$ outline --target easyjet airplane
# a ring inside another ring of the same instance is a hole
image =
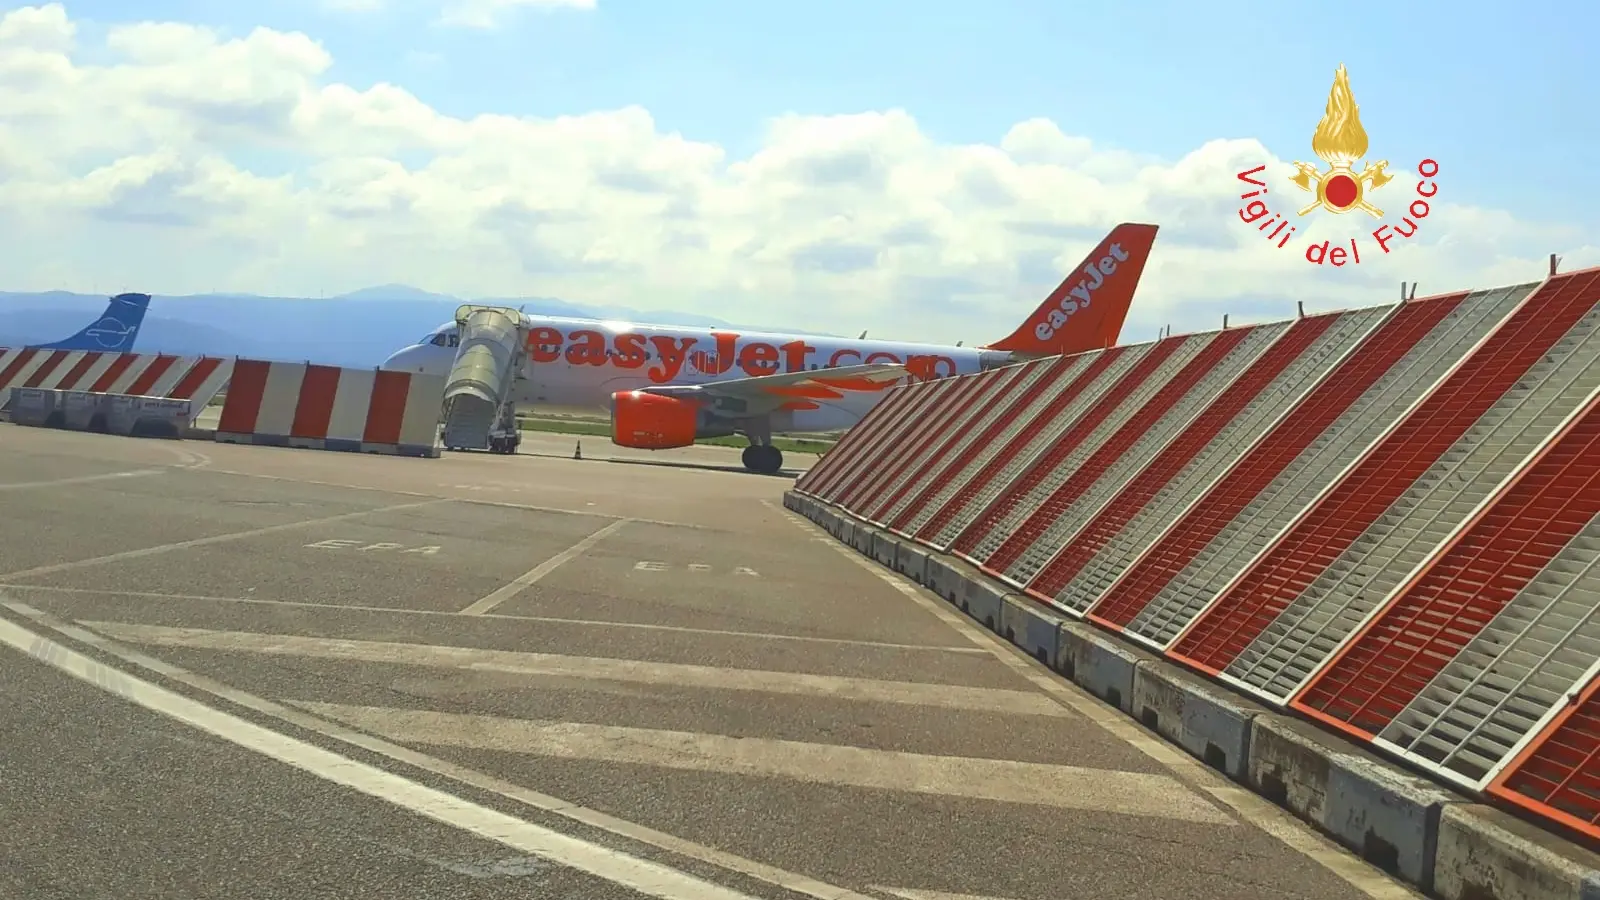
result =
[[[986,346],[968,347],[757,332],[742,332],[525,315],[528,332],[525,364],[513,398],[518,407],[536,405],[609,408],[614,444],[652,450],[687,446],[700,438],[741,434],[750,440],[742,461],[751,472],[774,473],[782,467],[782,454],[770,444],[773,433],[837,432],[855,424],[896,384],[967,374],[1036,357],[1101,349],[1116,343],[1159,227],[1127,223],[1117,226],[1011,334]],[[457,325],[452,321],[392,355],[381,368],[447,376],[459,347]]]

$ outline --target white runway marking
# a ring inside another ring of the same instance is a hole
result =
[[[21,603],[4,602],[5,607],[63,635],[150,672],[285,723],[538,810],[574,821],[618,836],[744,875],[819,900],[882,900],[697,843],[527,788],[423,753],[259,697],[157,659]]]
[[[395,505],[229,533],[116,553],[103,556],[62,563],[45,565],[0,575],[0,581],[50,574],[102,564],[146,557],[177,550],[206,546],[352,519],[365,516],[407,509],[426,507],[456,501],[441,499]]]
[[[143,469],[93,475],[79,476],[27,482],[0,482],[0,491],[31,489],[74,485],[163,474],[168,469]]]
[[[679,522],[634,516],[627,516],[584,509],[576,509],[467,497],[444,497],[439,499],[504,508],[609,519],[627,519],[645,523],[671,526],[675,528],[704,530],[710,527],[702,524]],[[349,483],[226,469],[210,468],[210,472],[241,477],[290,482],[300,484],[334,487],[402,496],[429,497],[440,497],[436,493],[379,486]]]
[[[1005,898],[995,897],[987,895],[977,895],[928,890],[871,885],[869,889],[909,900],[1005,900]]]
[[[631,520],[624,518],[611,522],[555,556],[546,560],[516,579],[459,611],[461,615],[480,615],[491,611],[502,603],[514,597],[559,567],[600,542],[630,522]]]
[[[760,640],[812,643],[894,650],[924,651],[962,655],[988,655],[988,651],[973,646],[908,644],[867,640],[700,628],[659,624],[500,613],[487,613],[480,617],[485,619],[544,623],[577,627],[628,629]],[[113,596],[267,606],[281,606],[336,611],[347,611],[415,616],[460,616],[458,612],[437,610],[224,596],[39,585],[7,585],[14,591]]]
[[[103,690],[241,747],[412,812],[525,853],[535,855],[664,900],[755,900],[750,897],[657,863],[635,857],[545,828],[254,724],[98,662],[44,636],[0,618],[0,642]]]
[[[1127,715],[1086,693],[1072,683],[1050,675],[1037,662],[930,593],[899,575],[882,567],[843,544],[809,520],[785,507],[780,510],[798,527],[829,542],[839,553],[872,571],[969,640],[1028,677],[1058,701],[1081,714],[1237,813],[1244,819],[1375,900],[1420,900],[1421,895],[1383,874],[1262,797],[1230,783],[1197,760],[1148,732]]]
[[[530,720],[382,707],[285,701],[305,710],[402,743],[425,744],[746,776],[782,778],[802,782],[1071,809],[1090,810],[1225,826],[1236,824],[1229,816],[1169,776],[1005,760],[940,756],[781,740],[733,737],[653,729]]]
[[[306,657],[370,663],[410,665],[535,676],[589,679],[695,688],[745,691],[869,702],[881,702],[1000,713],[1062,717],[1071,714],[1042,694],[1026,691],[730,668],[609,658],[592,658],[475,648],[238,632],[86,620],[82,624],[114,639],[149,645]]]

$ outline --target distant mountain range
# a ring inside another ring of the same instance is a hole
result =
[[[137,340],[135,350],[192,355],[242,356],[280,360],[310,360],[325,364],[361,367],[376,366],[393,351],[414,342],[452,318],[458,305],[469,303],[523,308],[528,314],[645,322],[654,324],[778,331],[824,336],[816,331],[732,322],[701,315],[668,311],[645,312],[620,306],[591,306],[553,298],[535,297],[465,299],[392,283],[327,298],[270,297],[250,294],[154,295]],[[107,297],[56,291],[41,293],[0,292],[0,347],[53,342],[79,331],[105,308]]]

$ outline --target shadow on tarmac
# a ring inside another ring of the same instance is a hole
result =
[[[741,465],[727,465],[669,460],[630,459],[611,457],[593,457],[576,460],[564,455],[523,451],[517,455],[529,456],[552,459],[566,459],[583,463],[603,463],[673,468],[724,472],[761,477],[785,478],[791,480],[797,479],[805,470],[784,469],[771,475],[763,475],[749,471]]]

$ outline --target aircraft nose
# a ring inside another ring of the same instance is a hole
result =
[[[379,367],[384,370],[394,371],[417,372],[421,371],[415,351],[415,347],[406,347],[390,355]]]

